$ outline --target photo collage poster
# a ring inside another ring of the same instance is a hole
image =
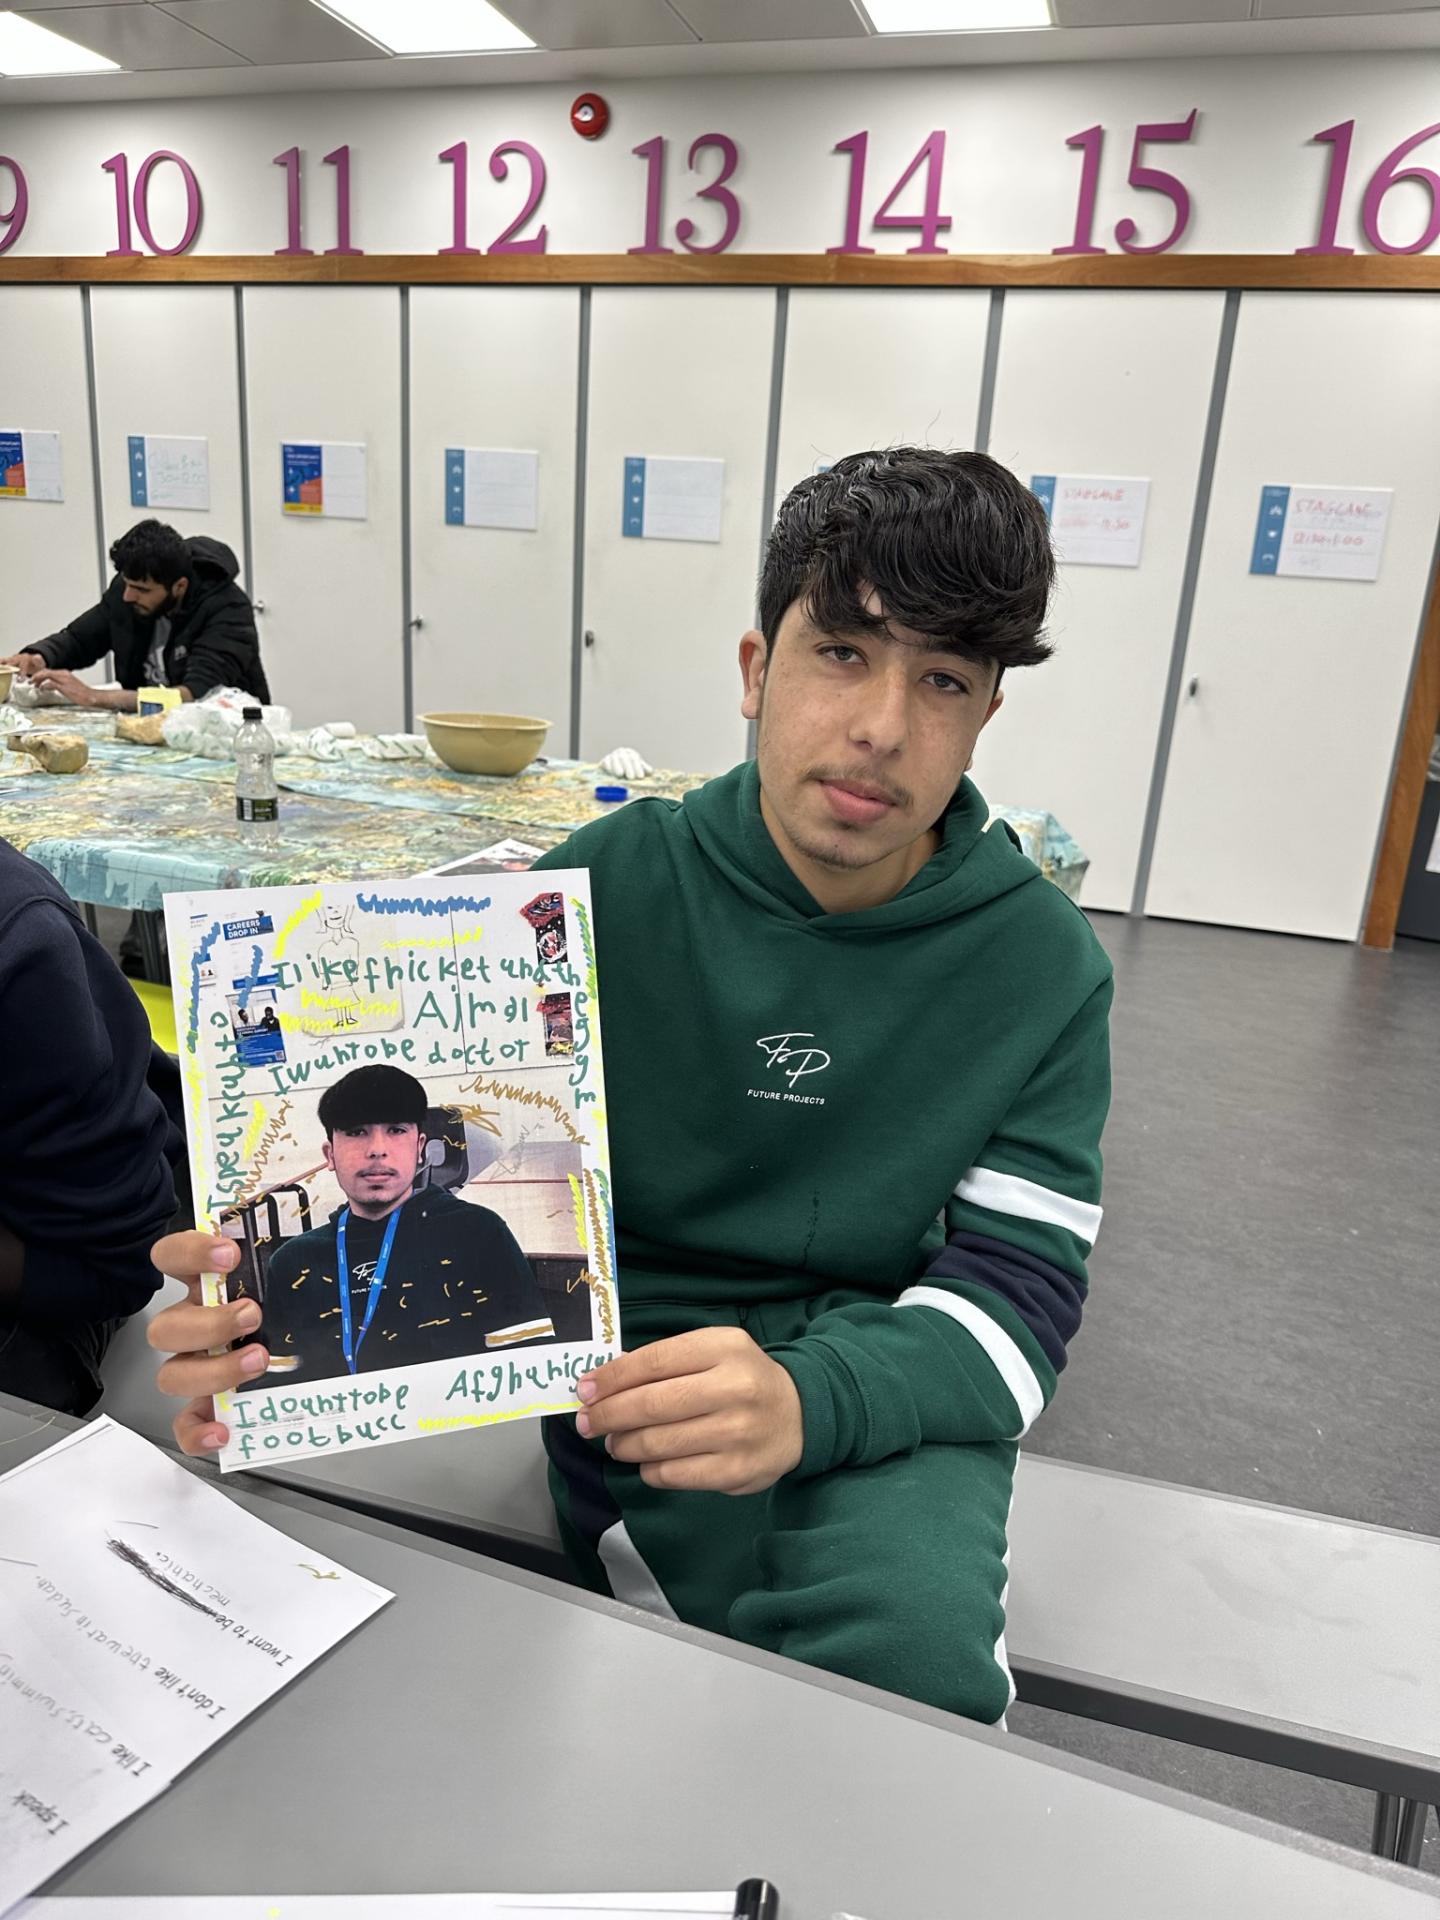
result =
[[[620,1352],[599,1009],[587,872],[561,871],[168,895],[166,910],[197,1222],[237,1241],[241,1262],[229,1276],[204,1281],[207,1301],[250,1296],[260,1303],[269,1370],[216,1403],[232,1437],[218,1457],[225,1472],[573,1409],[575,1379]]]

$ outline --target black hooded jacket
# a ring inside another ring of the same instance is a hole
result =
[[[186,689],[197,700],[216,686],[233,686],[267,704],[271,698],[261,662],[253,607],[236,580],[240,563],[227,545],[204,535],[186,540],[188,588],[183,599],[169,614],[171,626],[164,652],[164,684]],[[51,667],[79,671],[114,653],[116,676],[122,686],[133,691],[144,685],[146,660],[155,637],[155,619],[138,615],[123,601],[124,581],[117,573],[98,604],[27,650],[41,655]]]

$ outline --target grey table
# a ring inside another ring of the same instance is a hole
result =
[[[393,1589],[397,1601],[214,1750],[170,1791],[50,1884],[71,1895],[266,1892],[533,1890],[731,1885],[749,1873],[767,1873],[783,1891],[785,1920],[821,1920],[841,1908],[877,1920],[928,1920],[962,1914],[1101,1920],[1162,1913],[1169,1920],[1407,1920],[1437,1913],[1435,1884],[1407,1870],[1132,1782],[1103,1769],[689,1629],[664,1625],[619,1606],[279,1489],[226,1485],[230,1496],[272,1524]],[[0,1399],[0,1464],[18,1464],[74,1424]]]

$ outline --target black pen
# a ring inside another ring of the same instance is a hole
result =
[[[779,1896],[777,1890],[768,1880],[752,1878],[742,1882],[735,1892],[732,1920],[777,1920],[779,1909]]]

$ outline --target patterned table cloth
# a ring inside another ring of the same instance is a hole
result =
[[[53,725],[85,733],[92,762],[76,776],[46,776],[10,755],[0,761],[0,833],[52,872],[75,900],[130,910],[158,910],[166,892],[412,875],[510,836],[549,849],[576,828],[614,809],[595,797],[595,786],[610,781],[593,762],[543,761],[512,777],[464,776],[428,761],[276,759],[276,774],[283,793],[278,840],[261,846],[239,837],[233,815],[233,763],[115,741],[112,716],[81,711],[56,714]],[[1077,899],[1088,859],[1052,815],[1042,810],[999,807],[991,815],[1012,827],[1028,857],[1072,899]],[[631,795],[678,798],[706,776],[663,770],[627,787]]]

